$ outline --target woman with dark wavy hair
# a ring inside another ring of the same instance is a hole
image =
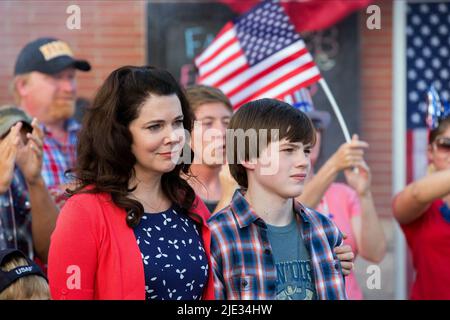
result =
[[[78,159],[75,173],[78,183],[75,189],[69,191],[71,196],[61,211],[51,243],[48,270],[52,299],[210,299],[214,297],[210,263],[210,233],[206,223],[209,213],[206,207],[186,181],[180,177],[181,172],[188,174],[189,164],[182,161],[187,132],[191,131],[193,118],[189,105],[182,90],[173,77],[166,71],[151,67],[140,67],[126,66],[112,72],[98,91],[91,108],[85,116],[78,146]]]

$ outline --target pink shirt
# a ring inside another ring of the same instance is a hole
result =
[[[348,236],[344,243],[351,246],[356,257],[358,250],[355,236],[353,231],[351,222],[352,218],[361,214],[361,208],[357,193],[350,187],[342,183],[332,183],[326,192],[322,200],[317,209],[317,211],[327,216],[333,220],[341,231]],[[362,291],[353,272],[348,276],[346,278],[346,287],[348,298],[351,300],[359,300],[363,299]]]

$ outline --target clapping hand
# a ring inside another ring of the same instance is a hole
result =
[[[31,125],[33,129],[31,133],[26,133],[26,142],[20,142],[17,154],[17,158],[16,161],[24,176],[27,183],[32,184],[36,183],[41,177],[41,173],[43,157],[43,139],[44,135],[43,132],[39,126],[37,119],[33,119],[33,120]]]

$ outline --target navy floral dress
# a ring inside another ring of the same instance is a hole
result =
[[[195,222],[186,214],[184,210],[175,205],[166,211],[158,213],[145,213],[138,226],[133,229],[140,249],[144,266],[146,299],[167,300],[196,300],[201,299],[208,277],[208,263],[199,229]]]

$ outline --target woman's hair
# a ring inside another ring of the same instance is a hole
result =
[[[232,113],[233,109],[231,103],[227,97],[223,92],[216,88],[208,86],[202,85],[194,85],[186,88],[186,95],[188,99],[192,109],[194,112],[200,106],[207,103],[214,103],[218,102],[224,104]]]
[[[227,158],[229,163],[230,173],[240,186],[248,188],[248,180],[246,170],[241,163],[243,161],[250,161],[252,152],[258,158],[262,150],[260,141],[262,130],[266,130],[267,145],[273,141],[271,133],[271,129],[275,129],[279,130],[278,135],[274,138],[279,141],[286,139],[290,142],[298,142],[314,145],[316,141],[315,130],[311,121],[306,114],[286,103],[275,99],[260,99],[244,104],[231,118],[227,133],[227,138],[226,145],[232,147],[227,147]],[[245,139],[244,143],[239,143],[238,139],[242,138],[239,134],[239,128],[246,134],[251,132],[247,130],[256,130],[253,141],[250,134]]]
[[[448,117],[443,120],[441,120],[437,128],[433,130],[430,131],[429,138],[429,144],[431,145],[436,139],[438,137],[444,133],[450,126],[450,117]]]
[[[137,162],[131,148],[133,141],[129,126],[132,121],[137,118],[145,101],[155,95],[160,96],[176,95],[180,101],[184,117],[183,124],[185,130],[191,132],[193,124],[193,116],[188,102],[183,91],[177,82],[169,72],[150,66],[137,67],[133,66],[124,66],[112,72],[105,81],[98,91],[90,109],[87,110],[79,136],[77,151],[78,156],[75,174],[78,184],[75,190],[67,190],[70,195],[78,193],[107,193],[111,195],[113,201],[117,206],[126,210],[127,214],[126,220],[129,227],[136,226],[145,212],[141,203],[128,197],[129,193],[133,191],[136,186],[129,188],[129,182],[135,175],[134,167]],[[186,181],[180,177],[180,173],[188,174],[189,164],[182,163],[175,166],[173,170],[162,175],[161,182],[163,193],[173,202],[187,210],[191,208],[195,198],[195,193]]]
[[[48,284],[45,278],[38,275],[27,275],[20,278],[15,281],[0,293],[0,300],[50,300],[50,293]],[[22,257],[13,254],[10,259],[6,260],[1,266],[1,271],[8,272],[16,268],[24,266],[29,266],[28,262]]]

